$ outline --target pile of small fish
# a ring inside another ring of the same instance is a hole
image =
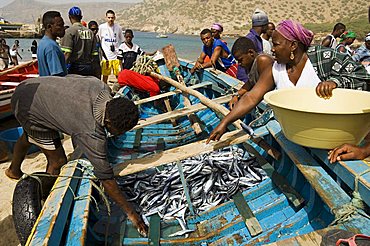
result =
[[[189,192],[191,202],[195,213],[205,211],[226,201],[239,190],[243,190],[251,187],[259,183],[266,178],[266,173],[260,168],[256,159],[240,148],[234,146],[230,146],[220,150],[186,159],[181,161],[181,165]],[[117,180],[122,189],[128,198],[128,200],[136,203],[140,209],[144,219],[148,216],[158,213],[162,220],[168,220],[177,219],[184,230],[172,236],[177,236],[185,234],[191,231],[186,228],[185,219],[189,212],[189,206],[187,202],[178,167],[179,163],[174,162],[163,166],[163,170],[151,169],[141,173],[123,177]]]

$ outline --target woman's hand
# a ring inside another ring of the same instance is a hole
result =
[[[325,99],[329,99],[332,95],[332,91],[337,87],[337,84],[335,82],[331,81],[323,81],[318,84],[316,88],[316,94],[320,97]]]
[[[328,158],[331,164],[337,161],[346,160],[356,159],[361,160],[366,158],[369,154],[370,144],[366,145],[368,146],[361,147],[350,144],[345,144],[330,151],[329,152]]]

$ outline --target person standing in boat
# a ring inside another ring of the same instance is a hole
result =
[[[334,27],[332,33],[325,37],[321,44],[322,46],[334,49],[336,49],[337,45],[337,38],[338,38],[345,32],[346,28],[346,26],[342,23],[336,23]]]
[[[22,177],[23,173],[21,169],[22,163],[31,144],[37,145],[47,157],[47,163],[46,173],[58,175],[62,166],[68,162],[60,137],[60,132],[70,135],[74,145],[81,150],[90,161],[94,168],[94,173],[103,185],[105,192],[118,204],[141,234],[147,236],[147,227],[119,189],[114,177],[113,169],[107,159],[107,138],[111,135],[120,135],[129,130],[137,124],[139,117],[138,107],[131,101],[122,97],[113,99],[108,85],[93,77],[85,77],[77,75],[71,75],[64,77],[51,76],[34,78],[26,80],[17,87],[12,97],[11,102],[15,117],[24,129],[24,133],[18,140],[15,145],[11,164],[5,173],[9,178],[18,179]]]
[[[266,32],[269,21],[267,14],[264,11],[257,8],[254,12],[251,19],[252,19],[252,27],[246,37],[252,40],[256,48],[258,54],[264,53],[263,52],[263,42],[261,36],[262,34]],[[237,71],[237,78],[245,83],[248,79],[248,75],[244,68],[240,66]]]
[[[218,141],[226,131],[228,125],[248,113],[262,100],[264,95],[269,91],[275,89],[303,87],[315,87],[317,96],[327,99],[331,97],[332,91],[336,88],[345,88],[363,90],[370,90],[370,76],[366,71],[364,67],[352,60],[350,56],[336,52],[332,49],[319,46],[310,47],[314,34],[299,23],[291,20],[284,20],[278,25],[273,33],[272,40],[273,44],[272,51],[275,56],[275,61],[273,65],[268,67],[262,71],[257,82],[252,89],[244,94],[239,101],[231,111],[212,132],[208,138],[207,143],[212,140]]]
[[[11,56],[10,53],[10,47],[6,44],[6,40],[2,38],[0,40],[0,70],[7,69],[9,66],[9,61]]]
[[[197,70],[206,68],[213,67],[228,74],[233,77],[236,77],[237,65],[235,59],[232,55],[226,44],[219,39],[215,39],[213,38],[211,30],[207,29],[203,29],[200,34],[201,39],[204,45],[201,53],[194,66],[190,71],[192,74]],[[211,57],[210,61],[205,61],[206,56]]]
[[[56,40],[58,37],[62,38],[65,34],[64,21],[59,12],[55,11],[49,11],[44,14],[42,19],[43,25],[45,29],[45,34],[39,43],[37,51],[38,67],[40,76],[67,76],[67,69],[64,55],[57,43]]]
[[[104,82],[107,83],[108,77],[113,69],[113,74],[117,77],[119,73],[120,69],[120,62],[117,57],[118,51],[119,46],[124,40],[122,29],[118,24],[114,23],[115,19],[115,12],[112,10],[108,10],[106,13],[106,18],[107,22],[100,25],[99,27],[98,36],[100,39],[102,48],[107,57],[103,59],[101,64],[103,79]]]
[[[81,24],[82,16],[82,12],[79,7],[73,6],[69,11],[69,19],[72,25],[72,26],[67,29],[64,36],[61,40],[61,48],[64,53],[65,59],[68,66],[68,74],[77,74],[85,76],[93,76],[92,65],[93,54],[95,51],[95,41],[93,32]]]
[[[13,45],[10,51],[11,59],[14,66],[15,66],[19,65],[18,58],[23,59],[19,53],[19,40],[15,40]]]

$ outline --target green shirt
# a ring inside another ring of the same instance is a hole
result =
[[[370,76],[367,72],[363,65],[354,61],[350,56],[345,54],[339,53],[332,49],[320,46],[313,46],[308,49],[307,53],[310,60],[317,74],[321,81],[332,81],[336,83],[338,88],[343,88],[363,90],[370,90]]]
[[[87,64],[91,64],[92,60],[92,56],[95,51],[96,47],[96,42],[93,32],[89,29],[83,26],[81,23],[77,22],[67,29],[64,36],[61,41],[61,48],[64,53],[71,53],[69,59],[69,63]]]

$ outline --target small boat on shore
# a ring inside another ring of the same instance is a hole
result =
[[[11,115],[11,110],[10,101],[13,94],[17,85],[22,81],[28,78],[38,77],[38,67],[37,60],[33,60],[5,70],[0,71],[0,119],[4,118]]]
[[[92,180],[92,167],[89,161],[82,159],[71,161],[63,169],[43,207],[38,219],[28,239],[27,245],[100,245],[105,243],[111,245],[300,245],[319,245],[322,240],[335,229],[339,229],[355,233],[370,234],[370,218],[367,211],[355,206],[352,197],[352,192],[356,190],[362,199],[361,203],[366,207],[370,206],[370,176],[368,164],[363,161],[346,161],[330,164],[327,159],[327,150],[303,147],[288,140],[284,135],[280,125],[276,120],[272,119],[255,128],[253,138],[234,124],[219,142],[205,143],[205,139],[223,116],[218,110],[212,110],[203,105],[202,95],[220,106],[228,101],[234,89],[238,89],[239,81],[225,74],[206,69],[194,78],[185,76],[184,80],[188,86],[200,93],[199,97],[187,95],[193,105],[185,107],[183,102],[185,97],[178,89],[157,96],[136,101],[141,107],[141,115],[146,114],[146,118],[120,140],[109,145],[109,153],[115,176],[120,177],[137,174],[137,179],[142,176],[148,176],[146,172],[160,170],[170,163],[177,163],[179,169],[177,176],[185,199],[185,206],[191,211],[196,205],[189,187],[190,178],[181,171],[182,160],[219,150],[228,146],[234,146],[255,157],[267,177],[256,185],[243,191],[239,190],[227,201],[202,211],[184,215],[182,220],[176,218],[164,220],[159,212],[148,216],[149,234],[148,238],[141,237],[131,223],[126,218],[115,204],[100,197]],[[258,136],[279,152],[274,158],[254,141]],[[155,103],[168,97],[173,110],[165,113],[154,107]],[[203,134],[195,134],[189,115],[194,113],[199,120]],[[181,69],[188,71],[193,65],[185,61],[180,61]],[[161,74],[171,77],[171,73],[160,63]],[[124,183],[124,187],[135,189],[129,183]],[[259,104],[262,110],[266,109],[266,104]],[[184,234],[184,220],[188,229]],[[134,203],[139,204],[143,201],[134,199]],[[147,182],[140,185],[147,188]],[[234,160],[227,164],[232,167]],[[193,85],[189,81],[196,81]]]

